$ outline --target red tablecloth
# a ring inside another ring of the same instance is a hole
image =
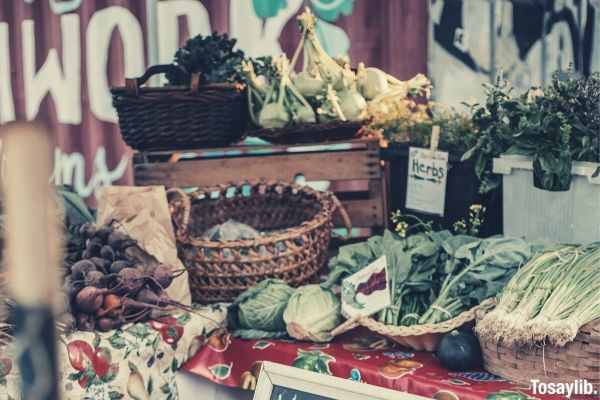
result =
[[[365,331],[355,331],[338,338],[331,343],[324,345],[277,340],[244,340],[233,338],[225,332],[218,333],[209,338],[206,345],[183,366],[185,370],[223,385],[248,388],[252,381],[256,380],[260,361],[266,360],[337,376],[440,400],[501,400],[559,399],[565,396],[534,396],[528,388],[504,380],[498,377],[482,371],[459,373],[452,373],[441,367],[434,355],[426,352],[413,352],[399,347],[385,339]]]

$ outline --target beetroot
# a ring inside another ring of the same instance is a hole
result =
[[[110,266],[112,261],[109,262],[109,261],[103,258],[97,257],[93,257],[88,260],[92,262],[93,262],[96,267],[99,271],[103,271],[104,273],[108,272],[108,270]]]
[[[169,287],[173,280],[173,274],[168,266],[161,264],[154,269],[152,276],[158,285],[160,285],[161,289],[165,289]]]
[[[113,229],[109,226],[105,226],[100,228],[96,231],[94,236],[98,238],[103,242],[105,243],[107,242],[110,235],[113,231]]]
[[[120,261],[115,261],[111,264],[110,269],[109,269],[111,273],[113,273],[117,274],[123,270],[123,269],[132,267],[132,265],[129,261],[119,260]]]
[[[106,318],[102,318],[98,319],[96,325],[100,331],[105,332],[115,329],[120,327],[123,323],[121,320],[108,318],[104,317]]]
[[[74,282],[72,278],[68,276],[65,279],[63,286],[63,290],[67,295],[71,301],[73,301],[78,292],[84,287],[84,285],[82,281]]]
[[[85,313],[93,313],[101,307],[103,303],[104,298],[104,294],[108,293],[106,289],[99,289],[95,287],[90,286],[86,286],[76,295],[74,303],[77,309]]]
[[[123,291],[127,294],[135,294],[143,287],[144,283],[144,278],[142,273],[140,270],[132,268],[124,268],[118,273],[119,289]]]
[[[105,245],[101,247],[100,251],[100,255],[102,258],[107,260],[112,263],[115,259],[115,253],[111,246],[107,246],[109,245]]]
[[[80,313],[75,316],[75,317],[77,324],[78,329],[85,331],[93,331],[95,327],[95,321],[93,317],[89,315]]]
[[[71,275],[74,281],[83,281],[88,273],[97,269],[94,263],[88,260],[80,260],[74,264],[71,268]]]
[[[104,288],[106,285],[105,275],[102,272],[98,271],[90,271],[85,277],[85,286],[90,286],[98,288]]]
[[[110,247],[114,249],[117,248],[121,248],[124,241],[128,239],[126,235],[120,232],[114,231],[110,233],[107,239],[107,243]]]
[[[102,248],[102,243],[99,239],[95,238],[91,239],[88,239],[87,243],[86,244],[86,250],[92,257],[99,256]]]

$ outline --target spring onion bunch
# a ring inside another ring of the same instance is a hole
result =
[[[565,246],[546,252],[532,260],[513,277],[500,295],[497,307],[479,322],[476,329],[481,336],[496,341],[502,341],[509,345],[529,345],[535,343],[548,343],[559,346],[563,346],[573,340],[583,325],[600,318],[600,242],[584,246]]]

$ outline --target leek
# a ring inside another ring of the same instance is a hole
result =
[[[565,246],[547,252],[532,260],[516,274],[506,286],[499,298],[497,307],[478,323],[476,329],[480,336],[513,345],[530,345],[536,343],[548,343],[559,346],[563,346],[572,341],[582,326],[600,318],[600,242],[585,246]]]

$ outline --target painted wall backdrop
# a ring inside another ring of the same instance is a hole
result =
[[[425,0],[116,0],[0,0],[0,125],[15,121],[37,121],[49,126],[56,138],[55,163],[52,179],[57,183],[72,184],[81,195],[91,198],[99,186],[117,183],[131,183],[131,150],[122,142],[111,103],[110,87],[123,85],[125,77],[140,76],[149,65],[170,62],[175,51],[188,37],[213,31],[226,32],[237,38],[239,47],[252,56],[276,54],[283,50],[291,54],[299,38],[295,17],[305,5],[317,15],[319,35],[327,51],[333,55],[348,54],[352,59],[385,69],[405,80],[420,72],[427,72],[428,5]]]
[[[483,83],[488,82],[500,71],[515,86],[517,91],[549,82],[554,71],[568,68],[570,64],[581,74],[587,75],[594,71],[600,71],[600,0],[554,0],[540,1],[518,0],[511,1],[505,0],[486,1],[478,0],[430,0],[431,39],[429,57],[429,71],[435,85],[435,95],[438,100],[458,106],[461,102],[480,98],[483,94]]]

